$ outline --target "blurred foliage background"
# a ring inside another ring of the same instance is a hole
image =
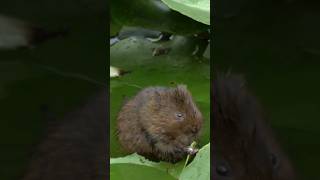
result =
[[[215,70],[226,70],[231,68],[233,72],[244,73],[250,87],[263,103],[269,119],[287,153],[288,153],[302,179],[319,179],[320,175],[317,171],[318,163],[320,159],[320,145],[319,136],[320,120],[319,112],[320,108],[319,83],[320,73],[319,69],[320,57],[320,25],[318,21],[320,14],[318,8],[320,2],[311,0],[305,1],[298,0],[286,1],[256,1],[255,5],[250,1],[241,1],[230,0],[216,2],[217,15],[214,34],[215,34],[213,56]],[[235,6],[241,2],[242,6]]]
[[[3,0],[0,4],[0,15],[4,15],[17,18],[34,24],[49,30],[64,27],[69,28],[69,33],[67,37],[53,39],[32,49],[6,50],[0,49],[0,107],[1,111],[0,130],[0,180],[12,180],[19,179],[25,168],[36,146],[42,139],[47,127],[48,120],[43,117],[42,107],[48,107],[49,111],[58,119],[87,99],[87,96],[101,89],[101,85],[94,84],[81,79],[63,76],[63,73],[80,74],[101,82],[106,84],[106,37],[107,9],[106,2],[102,1],[82,0],[71,0],[67,1],[61,0],[30,0],[26,1],[16,0]],[[47,69],[55,69],[55,71],[51,71]]]

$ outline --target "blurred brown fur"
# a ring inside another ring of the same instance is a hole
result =
[[[23,178],[23,180],[100,180],[107,179],[107,169],[106,165],[107,159],[107,108],[107,94],[106,90],[91,98],[87,103],[86,103],[78,109],[66,115],[59,123],[56,127],[51,128],[46,138],[34,154]]]
[[[262,109],[254,96],[250,93],[242,76],[229,74],[225,75],[221,74],[216,74],[213,80],[213,113],[213,151],[215,158],[212,171],[215,180],[294,180],[295,177],[293,168],[285,153],[281,149],[274,136],[271,130],[265,121]]]

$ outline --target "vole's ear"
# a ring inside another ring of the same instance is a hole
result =
[[[158,103],[159,102],[161,101],[161,93],[159,91],[155,91],[155,95],[154,93],[155,97],[154,95],[155,101],[156,99]]]
[[[151,95],[152,101],[156,102],[155,104],[154,102],[154,107],[158,109],[158,107],[159,109],[161,105],[161,101],[162,97],[161,99],[162,95],[161,92],[157,91],[155,91],[153,95],[152,97]]]
[[[256,137],[257,129],[256,124],[259,119],[263,119],[263,117],[260,105],[255,97],[246,86],[246,82],[244,76],[239,74],[222,74],[214,77],[213,84],[213,113],[215,117],[220,116],[220,122],[216,121],[213,121],[214,124],[224,123],[223,127],[224,126],[229,128],[233,127],[235,131],[239,131],[247,133],[251,137]],[[256,140],[252,139],[253,143]]]
[[[187,86],[185,85],[177,85],[177,86],[174,90],[174,91],[173,95],[175,100],[176,100],[176,102],[181,104],[186,103],[191,96],[191,95],[187,89]]]
[[[187,86],[183,84],[178,84],[176,88],[176,90],[179,94],[179,92],[183,92],[188,91],[187,88]]]

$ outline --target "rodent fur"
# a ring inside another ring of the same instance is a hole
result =
[[[264,113],[260,105],[255,97],[246,86],[246,83],[242,75],[236,74],[220,74],[215,75],[213,81],[213,96],[211,96],[213,104],[213,147],[214,160],[212,172],[216,180],[295,180],[295,174],[291,163],[286,155],[281,149],[270,128],[267,124],[264,118]]]
[[[124,105],[119,113],[117,121],[118,136],[120,144],[129,153],[136,152],[152,160],[160,161],[177,162],[187,155],[185,149],[186,148],[198,137],[202,126],[202,114],[196,106],[192,98],[191,93],[187,90],[186,86],[179,85],[175,88],[157,87],[150,87],[146,88],[141,91]]]
[[[107,179],[107,168],[106,164],[107,150],[108,147],[107,142],[107,110],[108,106],[107,101],[107,92],[104,88],[103,92],[97,93],[81,106],[77,109],[69,113],[55,125],[51,127],[46,138],[39,146],[32,157],[28,166],[21,180],[98,180]]]

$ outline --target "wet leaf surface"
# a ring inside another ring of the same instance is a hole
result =
[[[210,0],[196,0],[198,1],[190,0],[182,0],[184,1],[178,0],[161,0],[166,4],[170,7],[170,8],[179,12],[195,20],[205,24],[210,25]]]

